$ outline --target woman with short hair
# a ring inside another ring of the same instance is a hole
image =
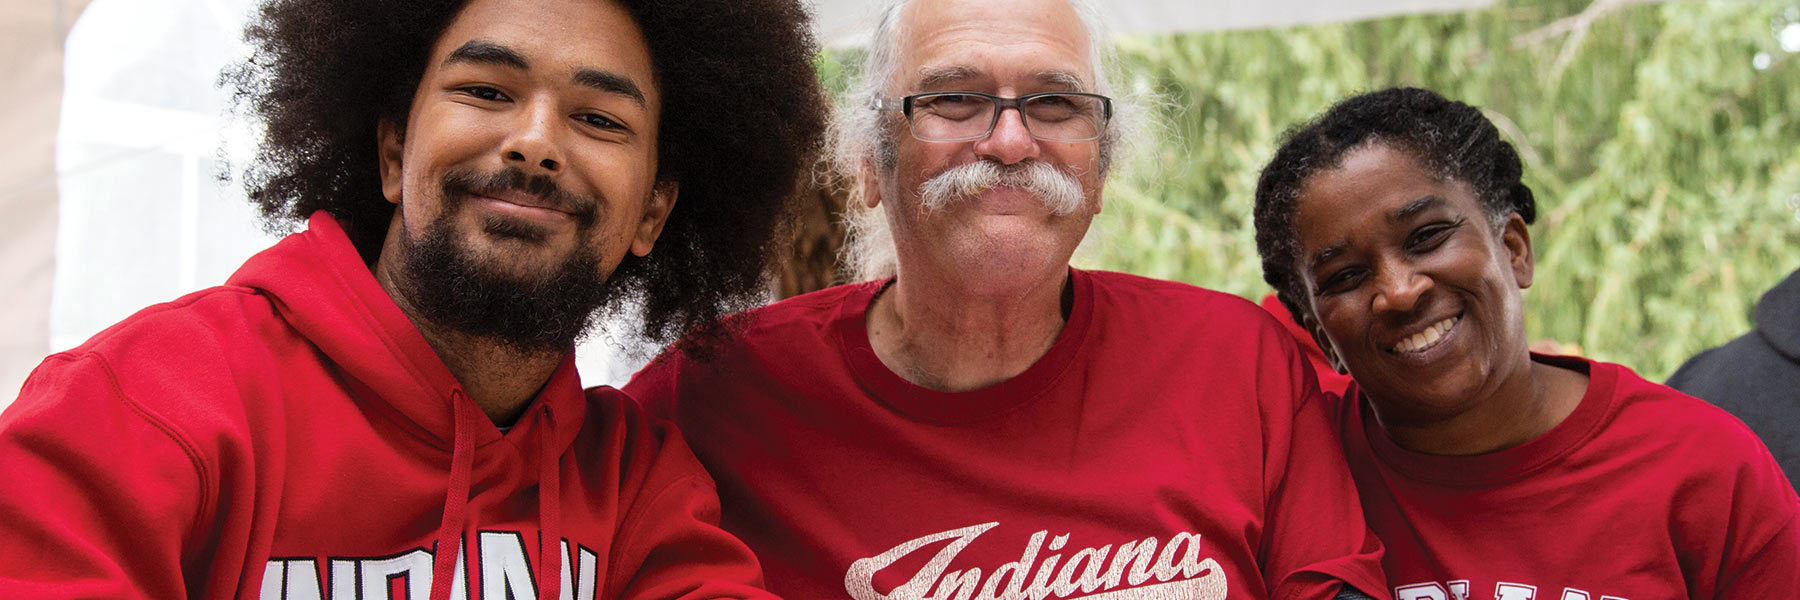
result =
[[[1258,182],[1254,223],[1266,280],[1335,366],[1355,378],[1333,412],[1371,527],[1388,548],[1384,563],[1396,600],[1565,600],[1792,597],[1800,587],[1800,503],[1762,443],[1741,422],[1708,404],[1642,378],[1623,366],[1576,357],[1533,354],[1528,348],[1521,297],[1535,269],[1528,228],[1537,210],[1517,153],[1478,109],[1421,89],[1390,89],[1349,98],[1289,134]]]

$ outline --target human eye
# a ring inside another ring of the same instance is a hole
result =
[[[628,128],[623,124],[604,115],[593,113],[582,113],[574,116],[577,120],[595,128],[610,131],[626,131]]]
[[[1045,95],[1037,96],[1032,99],[1033,104],[1049,107],[1073,109],[1078,105],[1076,97],[1062,94],[1047,94]]]
[[[1420,227],[1412,231],[1408,236],[1405,242],[1405,248],[1411,252],[1426,252],[1434,249],[1441,245],[1452,233],[1464,224],[1464,220],[1460,219],[1453,222],[1435,222]]]
[[[1349,266],[1330,272],[1320,279],[1315,295],[1324,296],[1348,291],[1355,288],[1367,272],[1359,266]]]
[[[456,91],[460,93],[480,100],[489,101],[506,101],[510,99],[502,92],[492,87],[483,85],[470,85],[457,88]]]
[[[986,108],[990,103],[987,98],[975,94],[953,93],[944,93],[918,97],[915,101],[915,110],[923,110],[942,118],[959,120],[980,116],[985,113]]]

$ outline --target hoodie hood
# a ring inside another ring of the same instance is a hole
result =
[[[363,262],[340,224],[322,210],[309,217],[307,230],[288,236],[274,246],[250,258],[226,283],[253,288],[268,296],[286,320],[336,364],[370,391],[373,400],[392,408],[430,444],[446,451],[452,450],[456,423],[449,399],[458,393],[467,394],[417,328],[376,280],[370,267]],[[533,402],[549,404],[559,423],[579,423],[585,404],[570,353]],[[490,423],[471,432],[476,448],[501,439],[502,433]],[[573,440],[576,431],[559,432],[555,445],[562,449]],[[532,405],[521,417],[518,426],[528,427],[537,407]]]
[[[1800,362],[1800,270],[1797,270],[1762,296],[1755,309],[1754,316],[1758,332],[1769,344],[1791,361]]]
[[[437,548],[455,548],[459,537],[479,524],[466,522],[474,453],[503,438],[503,434],[488,420],[426,340],[380,284],[335,219],[322,210],[309,217],[307,230],[291,235],[247,261],[226,283],[255,289],[268,297],[284,318],[367,393],[358,394],[378,410],[384,410],[418,439],[450,455],[444,512]],[[557,556],[552,547],[560,521],[558,464],[585,420],[586,403],[570,352],[511,430],[521,449],[538,454],[541,556]],[[540,593],[547,598],[557,598],[557,579],[550,574],[553,560],[539,560]],[[435,560],[434,581],[449,582],[455,553],[439,553]],[[447,597],[451,585],[433,586],[433,598]]]

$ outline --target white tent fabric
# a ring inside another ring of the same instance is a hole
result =
[[[239,185],[219,181],[228,164],[242,165],[250,156],[256,136],[247,124],[227,119],[227,92],[216,86],[221,68],[247,54],[240,34],[256,0],[93,0],[67,38],[61,118],[57,125],[55,179],[60,189],[53,295],[47,351],[66,349],[145,306],[221,282],[246,258],[275,239],[261,232]],[[1487,5],[1488,0],[1114,0],[1095,3],[1116,33],[1261,27],[1364,18],[1400,13],[1463,10]],[[817,0],[816,28],[823,42],[838,47],[863,43],[883,0]],[[585,384],[623,383],[642,357],[616,357],[614,340],[598,339],[577,350]],[[50,249],[8,250],[7,262],[25,265],[50,264]],[[20,378],[42,355],[1,356],[0,377],[15,371]],[[40,216],[14,226],[30,230],[50,229],[52,218]],[[19,380],[0,381],[0,408],[10,401]]]
[[[1154,33],[1265,28],[1314,23],[1344,22],[1400,14],[1471,10],[1492,4],[1490,0],[1089,0],[1116,33]],[[831,47],[859,46],[865,43],[882,7],[889,5],[889,0],[817,0],[814,4],[815,29],[822,43]]]

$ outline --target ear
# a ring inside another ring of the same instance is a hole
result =
[[[1302,327],[1310,333],[1315,343],[1338,374],[1348,374],[1347,366],[1341,359],[1322,328],[1313,316],[1307,314],[1301,322]]]
[[[392,204],[398,205],[402,197],[402,159],[404,151],[403,134],[394,122],[384,118],[378,122],[378,150],[379,174],[381,178],[383,196]]]
[[[1517,285],[1522,289],[1531,287],[1534,273],[1534,259],[1528,226],[1520,215],[1513,213],[1508,215],[1501,232],[1502,242],[1509,255],[1509,260]]]
[[[856,184],[860,190],[862,200],[866,208],[872,209],[877,207],[881,200],[878,172],[872,160],[867,157],[860,161],[860,166]]]
[[[646,206],[636,229],[630,249],[631,253],[641,257],[647,255],[652,249],[668,219],[677,200],[679,185],[676,181],[659,181],[655,185],[646,201]]]

